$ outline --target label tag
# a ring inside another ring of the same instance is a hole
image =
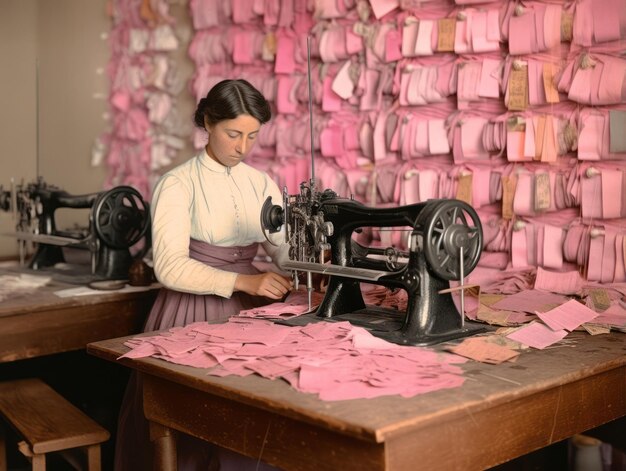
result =
[[[471,174],[459,176],[456,197],[456,199],[463,201],[470,205],[472,204],[472,183],[473,175]]]
[[[550,192],[550,181],[548,173],[537,173],[534,178],[534,209],[539,212],[549,210],[551,197]]]
[[[517,178],[514,176],[501,176],[503,192],[502,201],[502,215],[503,219],[509,220],[513,218],[513,204],[517,182]]]
[[[512,111],[524,111],[528,106],[528,65],[524,65],[517,68],[512,68],[510,73],[508,85],[508,101],[507,108]]]
[[[437,25],[438,29],[437,52],[454,52],[456,22],[456,18],[440,18]]]
[[[548,103],[557,103],[560,101],[559,97],[559,93],[557,88],[554,82],[554,78],[557,73],[557,68],[555,64],[549,63],[544,63],[542,72],[543,78],[543,83],[546,99]]]

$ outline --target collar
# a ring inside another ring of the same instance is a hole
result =
[[[230,167],[225,166],[210,157],[204,148],[198,156],[200,163],[211,171],[220,174],[226,175],[230,175],[233,169]]]

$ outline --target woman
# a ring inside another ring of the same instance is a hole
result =
[[[288,278],[272,271],[261,272],[251,264],[260,243],[278,265],[287,255],[287,245],[280,243],[281,235],[273,234],[275,246],[266,241],[260,225],[261,206],[269,195],[276,201],[283,199],[278,186],[268,175],[242,163],[253,147],[261,126],[271,118],[271,110],[264,96],[245,80],[224,80],[215,85],[199,103],[195,115],[195,124],[208,132],[208,143],[200,154],[163,175],[155,187],[152,203],[152,234],[155,277],[163,284],[144,327],[144,331],[159,330],[201,321],[224,320],[241,310],[259,306],[283,298],[293,285]],[[151,453],[147,425],[142,412],[141,384],[133,376],[126,393],[120,416],[116,446],[115,469],[120,470],[151,469]],[[208,469],[212,453],[207,443],[181,435],[178,441],[178,469]]]

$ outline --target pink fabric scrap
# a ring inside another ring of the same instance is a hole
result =
[[[300,327],[283,326],[264,319],[235,317],[222,324],[195,323],[154,336],[135,338],[125,343],[131,350],[119,358],[156,357],[174,363],[208,369],[207,374],[217,376],[235,375],[246,376],[254,373],[270,379],[282,378],[300,392],[317,394],[321,400],[331,401],[394,395],[409,397],[441,389],[459,387],[464,383],[463,370],[457,364],[467,361],[459,356],[420,347],[399,346],[375,337],[369,331],[346,322],[319,322]]]

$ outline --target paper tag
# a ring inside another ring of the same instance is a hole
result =
[[[557,68],[555,64],[549,63],[544,63],[542,72],[543,78],[543,84],[547,103],[559,103],[559,93],[554,81],[554,78],[557,73]]]
[[[437,52],[454,52],[456,22],[456,18],[442,18],[438,20],[438,29]]]
[[[510,73],[508,85],[508,101],[507,108],[512,111],[522,111],[526,109],[528,105],[528,65],[519,66],[520,69],[512,68]]]
[[[540,212],[549,209],[551,196],[550,193],[550,181],[548,173],[537,173],[534,178],[534,210]]]
[[[516,189],[517,179],[515,176],[501,176],[503,192],[502,201],[502,215],[503,219],[509,220],[513,218],[514,213],[513,208],[513,203]]]
[[[265,36],[263,46],[267,53],[271,55],[271,56],[275,56],[277,51],[277,40],[276,35],[272,32],[268,32]]]
[[[602,324],[595,324],[585,323],[581,326],[591,335],[596,335],[610,333],[610,326]]]
[[[547,115],[545,122],[544,137],[542,151],[540,160],[543,162],[547,162],[551,163],[557,161],[557,144],[555,140],[554,120],[553,116]]]
[[[472,204],[472,183],[473,175],[471,174],[459,176],[458,181],[456,199],[463,201],[470,205]]]
[[[525,119],[521,116],[516,116],[511,118],[507,119],[507,131],[518,132],[525,132],[526,128],[526,124]]]
[[[534,118],[536,121],[535,132],[535,155],[534,160],[540,160],[543,152],[543,151],[546,117],[545,115],[540,115]]]
[[[569,12],[563,11],[561,15],[561,42],[570,42],[573,37],[573,22],[574,18],[573,14]]]
[[[602,288],[594,288],[590,290],[591,300],[593,304],[595,311],[599,312],[603,312],[611,306],[611,301],[606,290]]]

